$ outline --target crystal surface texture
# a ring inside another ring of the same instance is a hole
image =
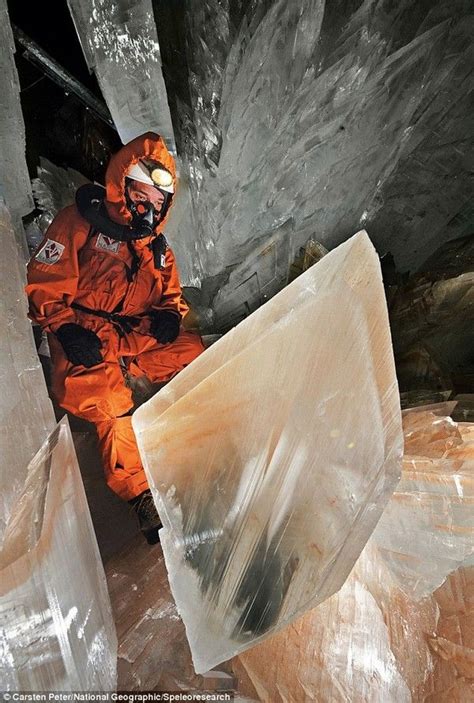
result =
[[[0,544],[12,507],[22,490],[29,463],[55,425],[54,414],[47,390],[41,365],[37,355],[31,325],[27,318],[27,301],[23,289],[25,282],[25,267],[19,255],[17,241],[9,211],[0,198],[0,235],[2,243],[2,256],[0,260],[0,276],[2,283],[2,294],[0,298],[0,317],[2,328],[0,339],[1,368],[0,439],[1,462],[0,469]]]
[[[105,568],[116,626],[118,641],[118,690],[179,690],[192,691],[199,688],[200,677],[195,674],[183,624],[178,614],[168,584],[166,569],[159,545],[151,548],[141,535],[108,560]]]
[[[0,614],[2,633],[1,678],[3,690],[14,691],[76,690],[89,691],[113,690],[116,678],[116,637],[105,578],[67,420],[63,419],[50,435],[30,464],[22,495],[17,502],[5,536],[4,546],[0,559]]]
[[[0,152],[2,156],[0,166],[0,192],[8,206],[15,223],[21,217],[29,213],[34,207],[29,176],[25,156],[25,130],[20,100],[20,87],[14,59],[15,45],[9,19],[6,0],[0,0],[0,60],[2,69],[0,76]],[[18,243],[26,255],[25,243],[21,231],[17,231]]]
[[[139,0],[132,3],[128,0],[67,0],[89,68],[94,71],[122,142],[126,143],[135,137],[147,131],[155,131],[163,137],[170,151],[176,152],[173,130],[162,71],[159,44],[150,0]]]
[[[37,169],[37,176],[32,182],[34,196],[36,205],[43,212],[38,223],[44,233],[60,210],[74,203],[76,190],[82,185],[90,181],[79,172],[70,168],[64,168],[57,166],[44,157],[40,157],[40,164]]]
[[[378,259],[366,233],[362,231],[330,253],[206,351],[132,416],[139,447],[164,527],[160,535],[173,594],[186,628],[196,670],[199,674],[247,648],[339,590],[373,530],[400,476],[402,448],[401,418],[388,321]]]
[[[447,575],[459,566],[474,565],[474,426],[466,423],[456,423],[449,417],[439,417],[429,410],[423,412],[406,411],[404,418],[405,452],[402,478],[377,527],[373,539],[399,586],[417,600],[431,593],[444,582]]]
[[[405,451],[402,478],[374,532],[341,590],[289,628],[241,655],[234,663],[237,675],[243,668],[258,692],[259,700],[271,702],[316,700],[321,703],[350,703],[354,701],[433,703],[474,700],[474,570],[471,566],[474,540],[473,497],[474,425],[456,422],[438,412],[419,408],[404,415]]]
[[[417,391],[444,391],[455,396],[461,389],[473,392],[474,358],[472,351],[474,347],[474,239],[472,235],[447,242],[423,265],[422,270],[413,275],[407,282],[393,289],[390,311],[391,326],[400,390],[408,395]]]
[[[242,318],[241,310],[252,310],[265,301],[266,289],[270,284],[279,291],[285,284],[288,264],[311,237],[330,249],[364,226],[381,255],[390,249],[400,270],[413,270],[443,241],[466,234],[472,220],[470,161],[472,130],[466,129],[466,116],[472,112],[473,64],[473,18],[468,1],[415,3],[409,0],[393,3],[371,0],[352,2],[314,0],[231,3],[220,0],[187,1],[179,34],[187,37],[179,70],[187,72],[188,94],[180,91],[175,122],[181,126],[180,140],[191,178],[196,224],[188,254],[211,299],[220,290],[214,305],[218,318],[234,303],[233,325]],[[176,73],[176,51],[168,51],[165,75]],[[154,0],[156,18],[165,3]],[[157,30],[171,34],[175,28],[169,19],[170,25]],[[234,277],[223,287],[231,271]]]

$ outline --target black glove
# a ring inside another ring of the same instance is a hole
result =
[[[102,344],[96,333],[77,324],[73,323],[68,323],[63,325],[57,330],[56,335],[62,346],[68,360],[75,366],[82,365],[89,368],[101,363],[103,359],[100,351]]]
[[[180,316],[176,313],[164,310],[152,312],[151,318],[150,333],[158,342],[164,344],[175,341],[179,334],[180,326]]]

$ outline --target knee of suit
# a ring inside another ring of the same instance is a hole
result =
[[[60,406],[73,414],[95,423],[107,420],[112,420],[126,413],[133,407],[132,392],[126,385],[121,371],[117,363],[117,369],[97,370],[80,367],[73,367],[65,371],[63,368],[53,369],[52,389],[55,397]]]

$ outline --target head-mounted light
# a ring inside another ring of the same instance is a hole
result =
[[[143,160],[132,165],[126,173],[126,177],[158,188],[166,193],[174,194],[173,176],[161,163],[154,161],[145,161]]]
[[[168,189],[173,186],[173,181],[171,173],[163,167],[159,166],[154,168],[150,172],[150,176],[154,184],[159,187],[164,189]]]

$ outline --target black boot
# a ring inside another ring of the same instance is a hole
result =
[[[138,517],[140,528],[146,539],[149,544],[155,544],[159,542],[159,536],[158,532],[162,525],[154,503],[150,488],[138,496],[128,501],[132,506]]]

